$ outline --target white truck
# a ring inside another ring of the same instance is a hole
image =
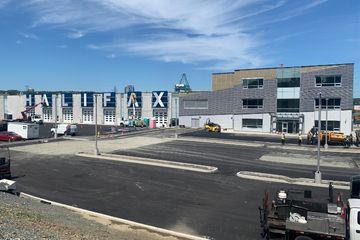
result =
[[[35,123],[17,122],[8,122],[8,127],[7,127],[9,132],[14,132],[19,135],[24,139],[32,139],[39,138],[39,124]]]
[[[78,132],[78,130],[77,125],[73,124],[69,124],[63,123],[62,124],[58,124],[55,128],[51,128],[51,133],[54,137],[55,133],[58,135],[69,135],[73,136],[77,134]]]
[[[31,114],[31,121],[35,123],[42,124],[43,124],[43,120],[41,115],[37,114],[33,114],[32,116]]]
[[[329,186],[329,199],[327,202],[315,201],[318,199],[312,199],[311,191],[289,190],[281,190],[277,192],[275,197],[270,206],[268,202],[268,194],[266,191],[262,206],[258,208],[260,212],[260,223],[262,230],[261,235],[263,239],[309,240],[360,240],[360,176],[351,177],[351,195],[345,204],[342,200],[342,194],[338,193],[335,204],[333,200],[333,189],[331,183]]]

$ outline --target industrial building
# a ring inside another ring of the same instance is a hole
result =
[[[349,134],[352,130],[353,88],[354,64],[350,63],[336,64],[305,66],[248,69],[240,69],[233,72],[217,73],[212,74],[212,91],[195,92],[180,95],[179,104],[179,123],[189,127],[202,127],[207,119],[220,124],[223,128],[232,129],[240,131],[272,133],[278,132],[295,133],[305,133],[318,124],[319,95],[321,92],[321,128],[325,130],[327,124],[328,130],[340,131]]]
[[[120,125],[121,121],[134,117],[142,119],[147,118],[155,118],[158,126],[166,126],[170,125],[170,120],[178,117],[178,94],[165,91],[142,92],[138,91],[131,91],[123,93],[111,92],[94,93],[96,92],[25,92],[14,94],[7,92],[0,94],[0,120],[7,119],[22,119],[21,113],[28,109],[32,110],[26,111],[26,115],[40,115],[44,122],[55,122],[55,114],[58,122],[68,123],[95,124],[95,112],[97,112],[97,120],[98,124],[113,125]]]

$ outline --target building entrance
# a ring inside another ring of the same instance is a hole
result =
[[[298,133],[299,131],[299,120],[278,120],[276,124],[276,129],[278,132],[289,133]]]

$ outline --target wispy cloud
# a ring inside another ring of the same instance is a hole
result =
[[[70,33],[66,36],[69,38],[74,39],[83,38],[81,37],[85,36],[85,32],[77,29],[72,29]]]
[[[113,53],[111,54],[106,55],[107,58],[113,59],[117,58],[117,55]]]
[[[266,43],[259,35],[252,32],[248,24],[259,20],[264,13],[275,12],[280,9],[285,8],[282,14],[270,21],[283,21],[301,14],[307,10],[326,2],[326,0],[305,0],[296,5],[286,0],[240,0],[236,1],[228,0],[211,1],[207,0],[184,0],[178,1],[156,0],[151,1],[143,0],[104,0],[100,1],[90,0],[30,0],[21,5],[35,16],[34,27],[46,24],[67,30],[67,37],[72,39],[83,38],[90,33],[112,33],[111,40],[102,40],[98,37],[94,44],[87,45],[87,48],[107,52],[107,56],[117,56],[119,52],[143,56],[167,62],[179,62],[195,64],[203,68],[216,68],[220,70],[226,70],[246,66],[258,66],[265,63],[264,55],[258,49]],[[271,22],[264,18],[262,23]]]
[[[68,45],[64,44],[62,45],[58,45],[57,48],[66,49],[68,48]]]
[[[30,33],[18,32],[18,34],[24,38],[28,39],[39,40],[39,37],[36,35],[32,33]]]
[[[10,0],[0,0],[0,9],[6,7],[6,5],[7,5],[12,1]]]

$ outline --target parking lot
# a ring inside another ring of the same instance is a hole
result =
[[[208,236],[214,239],[258,239],[260,230],[258,220],[258,207],[261,202],[264,191],[268,190],[273,193],[280,188],[298,188],[302,189],[306,187],[242,179],[236,176],[237,171],[249,171],[278,174],[293,177],[313,177],[314,166],[309,165],[282,163],[260,160],[265,156],[286,154],[296,161],[299,155],[304,154],[306,150],[277,149],[235,144],[236,141],[224,143],[197,141],[186,139],[188,129],[167,129],[135,135],[109,139],[103,138],[99,140],[99,148],[101,152],[180,162],[201,164],[218,167],[218,172],[213,174],[196,172],[108,160],[79,157],[74,155],[78,151],[93,152],[95,142],[85,136],[83,141],[75,140],[69,140],[42,144],[21,146],[12,148],[12,171],[20,191],[51,200],[167,229],[202,236]],[[347,181],[350,176],[358,173],[358,168],[340,167],[322,167],[323,179],[329,179]],[[351,162],[359,161],[358,154],[350,153],[327,153],[323,155],[324,161],[333,161],[341,158]],[[327,197],[327,188],[308,187],[319,200]],[[307,153],[315,162],[316,153]],[[179,139],[174,138],[175,131],[180,134]]]

